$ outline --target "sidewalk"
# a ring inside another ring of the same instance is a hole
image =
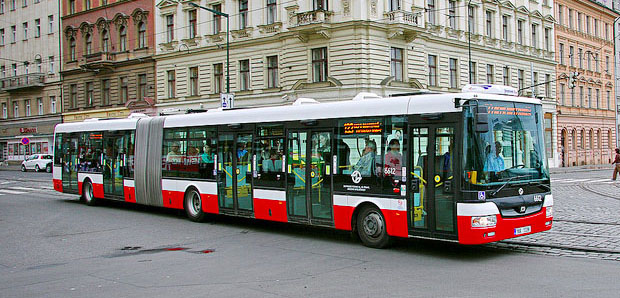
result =
[[[21,169],[21,165],[17,164],[13,165],[0,165],[0,171],[20,171]]]
[[[559,174],[577,172],[603,171],[609,171],[613,172],[613,165],[609,164],[602,164],[598,165],[586,165],[582,166],[564,167],[550,168],[549,170],[550,174]]]

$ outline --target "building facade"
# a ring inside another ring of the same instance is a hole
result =
[[[52,153],[53,133],[55,125],[61,122],[61,94],[59,68],[60,55],[59,10],[58,1],[48,0],[30,0],[10,1],[0,0],[0,120],[0,160],[7,160],[12,163],[18,163],[32,153]]]
[[[202,0],[184,1],[162,0],[156,4],[155,16],[158,111],[165,113],[182,112],[186,110],[219,107],[219,94],[226,91],[228,77],[231,93],[235,93],[236,106],[254,106],[288,104],[301,97],[309,97],[321,101],[350,99],[360,92],[373,92],[382,96],[425,89],[457,93],[467,83],[494,83],[523,88],[522,94],[543,98],[551,127],[555,127],[555,82],[532,88],[525,87],[553,80],[555,70],[553,34],[554,24],[552,1],[474,1],[468,6],[469,1],[409,0],[302,0],[292,1],[274,0],[258,1]],[[230,64],[227,73],[226,55],[227,19],[206,10],[194,7],[190,2],[229,14]],[[550,161],[555,164],[557,158],[555,146],[549,150]],[[471,30],[471,70],[468,52],[470,26]],[[555,133],[549,133],[549,146],[555,145]]]
[[[62,40],[63,48],[63,122],[81,121],[90,118],[112,118],[125,117],[132,112],[155,114],[154,106],[156,89],[154,83],[155,65],[152,57],[154,50],[153,2],[148,0],[123,1],[89,0],[80,1],[70,0],[63,0],[62,19],[63,36]]]
[[[616,112],[613,24],[618,13],[593,1],[579,1],[557,0],[555,3],[557,15],[556,34],[558,90],[557,94],[558,112],[558,145],[561,150],[561,160],[563,166],[610,163],[616,142],[616,134],[615,130]]]

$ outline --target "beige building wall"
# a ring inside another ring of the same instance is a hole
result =
[[[302,96],[324,101],[350,99],[360,92],[373,92],[383,96],[426,89],[456,93],[470,81],[468,48],[469,34],[468,1],[437,1],[417,0],[413,1],[347,0],[322,1],[329,6],[317,9],[318,1],[276,1],[276,14],[271,23],[269,10],[263,2],[248,1],[247,27],[242,28],[239,1],[194,1],[194,3],[210,8],[220,4],[223,12],[230,14],[230,93],[235,93],[236,107],[287,104]],[[474,1],[472,7],[471,61],[476,63],[472,75],[475,83],[495,83],[523,87],[522,95],[540,97],[555,124],[555,82],[536,87],[534,95],[528,86],[555,78],[553,1]],[[186,2],[164,1],[157,2],[155,17],[157,50],[156,61],[158,110],[165,113],[183,112],[188,109],[219,107],[219,93],[215,86],[214,64],[222,63],[226,74],[226,19],[221,19],[221,33],[214,32],[214,15],[206,10],[196,9],[196,37],[190,38],[190,17],[194,8]],[[323,47],[327,48],[327,76],[319,82],[315,82],[312,51]],[[268,56],[277,56],[278,84],[276,88],[268,88]],[[250,90],[240,90],[241,60],[249,59]],[[190,96],[190,79],[188,74],[191,67],[198,67],[199,93]],[[558,163],[556,140],[553,132],[549,159],[552,166]],[[402,52],[402,59],[392,56],[392,47]],[[436,69],[436,81],[428,79],[431,68]],[[429,56],[436,56],[436,67],[429,66]],[[456,59],[456,71],[450,70],[450,59]],[[175,83],[169,83],[168,77],[174,71]],[[504,67],[508,67],[508,80],[504,82]]]
[[[557,0],[556,10],[559,17],[556,26],[556,48],[564,48],[556,53],[558,86],[557,100],[558,104],[558,146],[561,150],[562,164],[568,166],[591,164],[605,164],[611,162],[616,140],[615,122],[616,112],[614,61],[613,22],[619,14],[593,1],[577,1]],[[574,88],[570,88],[574,73],[578,73],[574,81]]]

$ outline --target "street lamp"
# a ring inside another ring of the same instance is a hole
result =
[[[227,22],[226,41],[226,62],[227,66],[226,81],[226,93],[230,94],[230,72],[229,51],[229,14],[224,13],[219,11],[204,7],[192,2],[189,2],[189,5],[194,7],[203,9],[213,13],[220,16],[224,16],[225,17]]]

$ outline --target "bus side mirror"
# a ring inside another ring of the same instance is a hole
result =
[[[476,107],[475,120],[475,131],[478,133],[486,133],[489,131],[488,122],[488,112],[487,107]]]

